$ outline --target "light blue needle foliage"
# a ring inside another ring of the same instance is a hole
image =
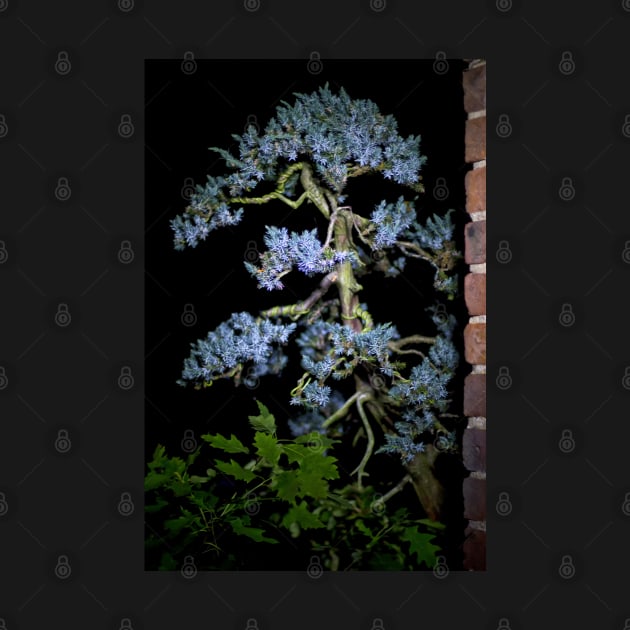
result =
[[[242,135],[233,134],[238,147],[236,156],[221,148],[212,147],[225,161],[228,172],[221,176],[208,176],[204,186],[197,186],[184,213],[171,221],[175,250],[195,247],[217,228],[239,224],[246,205],[285,204],[297,212],[317,211],[328,221],[326,232],[319,234],[317,229],[295,232],[286,227],[266,226],[263,251],[256,260],[244,264],[260,289],[283,290],[282,277],[296,271],[309,277],[320,276],[311,294],[292,304],[280,305],[257,314],[235,313],[204,338],[192,344],[179,383],[205,387],[222,378],[232,378],[238,386],[244,369],[255,376],[280,373],[288,362],[283,349],[291,340],[300,349],[303,374],[290,395],[291,404],[302,408],[301,414],[287,422],[294,435],[327,430],[345,418],[368,418],[366,409],[371,410],[372,420],[391,419],[377,452],[396,453],[407,464],[439,433],[441,441],[455,439],[441,424],[440,415],[448,410],[448,386],[460,361],[451,338],[456,319],[430,305],[435,330],[403,338],[392,323],[375,324],[366,304],[358,302],[360,276],[376,271],[392,277],[403,272],[411,259],[419,259],[435,268],[434,287],[451,300],[458,291],[455,261],[462,256],[454,249],[451,213],[419,219],[415,203],[423,189],[420,172],[427,158],[420,153],[420,136],[400,137],[394,116],[382,114],[371,100],[351,99],[343,88],[334,94],[327,85],[312,94],[296,94],[294,103],[283,102],[261,133],[251,124]],[[351,205],[345,191],[349,179],[376,174],[413,192],[413,196],[381,201],[370,209]],[[345,383],[343,391],[355,393],[342,395],[335,385]]]

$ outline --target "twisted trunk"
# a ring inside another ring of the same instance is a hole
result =
[[[412,484],[419,500],[429,519],[436,521],[441,521],[442,508],[444,497],[444,488],[440,482],[436,477],[434,471],[434,464],[439,452],[433,445],[427,445],[425,452],[417,454],[407,468],[412,478]]]
[[[424,511],[429,519],[439,521],[441,516],[444,497],[444,489],[434,472],[434,465],[439,452],[433,445],[427,445],[425,453],[417,453],[411,463],[406,466],[411,478],[411,482]],[[363,287],[357,282],[351,262],[346,262],[339,265],[337,269],[338,273],[336,280],[344,323],[357,332],[362,331],[362,324],[360,318],[356,316],[359,300],[358,293]],[[329,208],[331,219],[334,223],[333,229],[335,248],[339,251],[346,251],[354,248],[351,235],[353,226],[350,212],[345,209]],[[368,403],[371,412],[381,424],[379,416],[378,405]],[[360,386],[370,388],[372,387],[363,381]]]

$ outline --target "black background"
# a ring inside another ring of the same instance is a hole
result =
[[[276,415],[280,437],[290,437],[285,421],[301,412],[289,406],[290,392],[303,372],[296,347],[286,349],[290,360],[281,377],[264,376],[249,389],[224,380],[201,392],[175,385],[191,343],[204,336],[234,312],[247,311],[255,315],[262,309],[303,300],[318,284],[320,277],[306,278],[296,271],[283,279],[287,287],[281,291],[260,290],[242,264],[249,250],[264,251],[264,225],[283,225],[297,231],[319,227],[321,241],[325,238],[325,222],[319,221],[314,206],[304,205],[295,212],[280,202],[245,206],[244,220],[237,226],[215,230],[195,248],[174,251],[169,221],[186,206],[181,192],[192,180],[203,185],[207,174],[226,175],[224,161],[209,146],[228,148],[238,156],[238,144],[231,134],[240,134],[253,115],[262,132],[282,100],[293,104],[296,93],[311,93],[327,83],[335,94],[343,87],[352,98],[374,100],[382,113],[395,115],[400,136],[421,135],[420,151],[429,158],[421,170],[425,191],[416,202],[419,221],[452,207],[458,249],[463,253],[463,225],[466,219],[463,175],[470,166],[465,164],[463,145],[465,117],[461,76],[465,63],[452,60],[445,74],[436,74],[433,61],[337,61],[328,63],[313,75],[302,61],[200,61],[194,75],[183,74],[179,61],[159,61],[146,63],[146,224],[152,226],[146,241],[146,348],[152,348],[164,340],[146,363],[145,410],[147,458],[158,443],[166,445],[168,454],[186,456],[181,446],[183,438],[208,433],[235,434],[246,442],[251,439],[247,416],[257,413],[256,397]],[[388,280],[378,273],[362,277],[361,302],[366,301],[376,323],[394,322],[402,336],[437,332],[423,308],[439,302],[461,322],[454,335],[463,362],[449,388],[454,401],[449,412],[461,415],[454,427],[461,433],[465,425],[461,403],[465,370],[461,338],[466,312],[462,293],[454,303],[432,290],[433,268],[421,261],[410,260],[402,277]],[[450,542],[443,553],[452,568],[461,567],[461,549],[464,533],[461,481],[464,471],[456,456],[442,456],[438,464],[444,483],[450,485],[448,512]],[[401,194],[412,200],[415,192],[374,175],[350,181],[345,202],[366,217],[382,198],[393,203]],[[388,478],[393,486],[405,473],[394,456],[376,455],[370,463],[371,479]],[[360,449],[336,453],[347,473],[354,468],[364,453]],[[298,559],[261,563],[270,569],[297,568]],[[197,316],[193,327],[181,324],[185,310]],[[414,507],[417,500],[411,489],[405,494],[408,507]],[[433,194],[438,185],[448,190],[446,200]],[[268,190],[262,183],[254,192],[262,194]],[[205,470],[202,460],[209,455],[207,447],[198,465]],[[236,77],[248,77],[246,88]],[[347,435],[357,430],[347,426]],[[175,166],[167,171],[164,162]],[[462,263],[459,281],[463,285]]]
[[[457,211],[452,219],[460,224],[454,235],[463,253],[464,194],[462,177],[467,167],[463,159],[464,114],[461,81],[462,62],[453,63],[447,75],[435,75],[431,62],[330,62],[322,73],[313,77],[300,62],[200,62],[195,76],[182,75],[179,62],[147,62],[147,107],[146,223],[152,227],[146,240],[146,346],[151,349],[168,333],[168,337],[147,363],[147,396],[169,416],[184,414],[188,423],[200,414],[219,422],[221,414],[231,419],[233,405],[248,397],[246,392],[238,389],[228,407],[217,414],[219,404],[234,387],[220,381],[215,389],[199,393],[173,385],[189,352],[189,343],[204,336],[232,313],[245,310],[255,313],[278,304],[289,304],[307,296],[317,285],[319,278],[305,279],[298,271],[283,280],[288,287],[282,291],[260,290],[243,265],[248,249],[263,252],[264,225],[282,225],[297,231],[317,227],[315,210],[306,206],[295,212],[279,202],[258,206],[245,206],[244,220],[237,226],[215,230],[195,248],[174,251],[169,221],[182,212],[187,202],[180,195],[187,179],[204,185],[206,173],[217,175],[227,173],[222,158],[208,150],[208,146],[229,147],[236,154],[238,150],[231,133],[241,133],[252,111],[263,129],[281,100],[294,101],[293,93],[310,93],[327,82],[335,92],[342,85],[353,98],[369,98],[378,104],[382,112],[395,114],[402,137],[421,134],[421,152],[429,157],[422,171],[426,191],[417,202],[419,219],[453,206]],[[433,325],[422,314],[423,302],[448,301],[431,295],[432,267],[411,260],[403,279],[361,278],[366,290],[360,294],[378,322],[393,321],[405,335],[414,331],[411,327]],[[349,184],[347,201],[366,217],[382,198],[393,202],[401,193],[411,199],[415,193],[378,177],[365,177]],[[438,202],[431,193],[440,177],[448,187],[449,198]],[[180,323],[188,304],[192,305],[198,322],[189,328]],[[160,418],[149,409],[147,419],[147,442]],[[274,377],[263,378],[256,395],[264,397],[265,385],[272,386]],[[253,77],[244,90],[236,85],[235,76]],[[277,404],[284,404],[287,415],[288,391]],[[175,166],[167,172],[160,158]],[[394,80],[394,68],[402,79]],[[180,421],[174,431],[182,433]],[[462,310],[461,299],[454,309]],[[257,409],[250,401],[248,411]]]

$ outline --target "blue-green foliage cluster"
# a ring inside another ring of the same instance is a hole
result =
[[[235,368],[248,362],[253,362],[255,370],[254,375],[259,376],[269,373],[280,373],[286,362],[286,358],[279,351],[279,347],[287,342],[290,334],[294,331],[296,324],[274,323],[266,318],[255,318],[246,312],[232,314],[229,320],[220,324],[216,330],[209,332],[206,338],[191,344],[192,350],[190,356],[185,360],[182,378],[178,383],[185,386],[185,380],[210,382],[214,379],[225,375]]]
[[[396,434],[385,434],[386,443],[376,452],[399,453],[407,463],[411,461],[417,452],[423,452],[425,446],[420,437],[435,425],[436,417],[434,411],[445,412],[448,406],[447,398],[448,394],[447,387],[453,376],[460,359],[452,341],[452,335],[456,322],[454,317],[438,311],[437,307],[431,305],[428,309],[432,314],[432,319],[439,333],[429,351],[420,364],[412,368],[408,379],[397,381],[389,391],[390,398],[402,408],[401,419],[395,423]],[[442,438],[443,448],[451,447],[455,436],[451,434]]]
[[[375,104],[367,100],[351,100],[343,89],[335,95],[326,86],[311,95],[298,94],[294,105],[283,103],[261,134],[251,125],[242,136],[233,135],[238,142],[238,158],[223,149],[214,148],[225,160],[232,173],[224,177],[209,176],[205,187],[198,186],[185,213],[171,221],[176,249],[195,246],[215,228],[238,224],[243,214],[240,205],[252,200],[242,198],[262,181],[276,182],[282,173],[284,181],[271,196],[295,197],[300,174],[299,169],[287,176],[287,167],[301,159],[314,168],[317,187],[325,187],[338,204],[344,202],[343,190],[349,177],[358,173],[380,173],[387,179],[419,190],[419,171],[426,158],[419,153],[419,137],[400,138],[394,117],[382,115]],[[447,388],[459,360],[451,339],[455,318],[433,309],[432,319],[439,332],[422,362],[410,368],[408,376],[401,374],[392,349],[400,336],[393,324],[367,325],[359,333],[346,324],[307,315],[310,319],[296,341],[301,350],[304,377],[292,393],[291,404],[303,407],[305,412],[289,425],[295,436],[321,428],[326,417],[342,406],[329,381],[349,378],[360,365],[386,383],[380,394],[387,394],[389,407],[397,407],[396,434],[387,434],[381,452],[399,453],[407,462],[425,448],[424,440],[448,405]],[[191,344],[192,352],[185,362],[180,385],[188,381],[210,383],[217,378],[238,376],[248,362],[251,376],[280,373],[288,360],[281,350],[298,326],[238,312],[203,339]],[[457,290],[457,277],[446,274],[451,260],[440,257],[454,230],[450,215],[429,217],[423,225],[418,221],[414,204],[400,196],[396,202],[380,201],[368,218],[350,213],[358,237],[374,251],[391,250],[397,254],[384,270],[388,276],[399,274],[409,256],[424,258],[436,268],[434,287],[452,297]],[[358,244],[338,251],[330,238],[323,247],[316,229],[293,233],[282,227],[267,226],[264,240],[267,250],[260,254],[257,264],[244,263],[260,287],[268,290],[284,288],[280,278],[295,268],[306,275],[327,274],[349,261],[355,269],[366,257]]]
[[[302,272],[309,276],[315,273],[327,273],[344,261],[357,259],[352,251],[335,251],[330,248],[324,249],[323,244],[319,241],[316,229],[300,233],[290,232],[284,227],[267,226],[264,241],[269,249],[260,255],[259,263],[260,267],[246,261],[245,265],[247,269],[258,281],[258,287],[270,290],[283,288],[283,283],[279,280],[280,276],[288,272],[295,266]]]
[[[194,247],[217,227],[236,224],[241,220],[242,208],[232,211],[229,206],[232,199],[252,190],[263,180],[275,181],[281,168],[300,159],[310,161],[323,182],[335,193],[339,201],[343,201],[342,191],[351,168],[362,167],[382,172],[383,176],[400,184],[413,185],[418,183],[420,169],[426,159],[419,151],[420,136],[403,138],[398,133],[396,119],[391,115],[383,115],[372,101],[350,98],[343,88],[336,95],[326,86],[311,94],[296,94],[297,99],[294,105],[285,103],[277,108],[277,116],[270,120],[261,136],[253,124],[241,135],[233,134],[233,138],[239,143],[239,157],[234,156],[224,149],[210,148],[222,156],[232,171],[227,177],[209,177],[205,187],[197,186],[185,215],[171,221],[176,249],[182,249],[186,246]],[[284,194],[289,196],[293,193],[297,177],[293,177],[285,186]]]
[[[395,204],[382,200],[371,214],[371,221],[376,227],[376,233],[373,240],[372,247],[373,250],[379,250],[393,246],[400,237],[414,222],[416,218],[416,213],[412,205],[401,196]]]
[[[242,220],[243,208],[232,211],[225,202],[221,202],[213,212],[209,219],[204,218],[201,214],[188,213],[186,217],[178,216],[170,222],[174,235],[174,248],[179,251],[183,250],[185,246],[196,247],[200,240],[205,240],[210,231],[220,227],[236,225]],[[205,202],[200,200],[208,198],[207,192],[198,185],[198,193],[192,197],[191,207],[201,213]]]
[[[435,255],[443,249],[446,242],[452,240],[454,228],[451,218],[452,209],[443,216],[435,215],[428,217],[424,225],[418,222],[416,211],[412,203],[405,201],[402,196],[394,203],[389,203],[383,200],[374,208],[370,218],[376,229],[372,242],[372,249],[376,251],[391,248],[397,245],[410,248],[413,254],[413,248],[417,246],[431,255]],[[428,260],[436,269],[434,280],[434,288],[451,296],[457,292],[457,278],[443,273],[436,263],[429,259]],[[404,269],[406,258],[399,256],[385,272],[390,276],[395,276]]]
[[[417,184],[419,171],[426,158],[419,153],[419,137],[411,136],[405,139],[398,135],[396,119],[391,115],[383,115],[372,101],[350,98],[343,88],[336,95],[326,86],[311,94],[296,94],[297,100],[293,106],[285,102],[277,108],[277,116],[271,119],[260,137],[254,126],[249,126],[245,134],[239,140],[240,164],[251,166],[248,172],[252,182],[276,177],[279,157],[291,162],[304,155],[312,161],[319,176],[334,192],[339,193],[344,189],[349,167],[356,166],[382,169],[384,177],[400,184]]]
[[[391,376],[393,371],[390,361],[392,352],[388,345],[389,341],[400,338],[396,328],[390,324],[379,325],[372,329],[356,332],[351,328],[335,322],[320,322],[307,328],[297,340],[298,345],[302,348],[302,366],[315,380],[310,382],[299,392],[292,397],[291,404],[304,406],[308,408],[317,408],[327,404],[332,390],[325,382],[328,378],[340,380],[349,376],[357,365],[361,364],[373,366],[383,374]]]

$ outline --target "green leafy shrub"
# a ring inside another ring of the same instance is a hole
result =
[[[388,516],[384,501],[372,489],[347,485],[338,490],[331,488],[330,482],[339,479],[337,460],[329,451],[337,441],[315,432],[289,440],[277,439],[275,417],[258,401],[259,415],[248,417],[254,433],[251,445],[247,446],[235,436],[203,435],[202,439],[219,455],[201,475],[191,471],[200,465],[201,445],[186,458],[168,456],[163,446],[156,447],[145,478],[148,553],[161,550],[156,569],[171,570],[179,568],[187,555],[193,555],[199,569],[250,569],[258,558],[282,557],[286,552],[271,550],[276,545],[288,547],[292,538],[300,551],[295,560],[314,554],[323,554],[325,567],[331,570],[369,569],[410,569],[433,566],[439,547],[432,542],[441,525],[427,520],[412,520],[404,507]],[[291,568],[304,568],[298,564]]]

